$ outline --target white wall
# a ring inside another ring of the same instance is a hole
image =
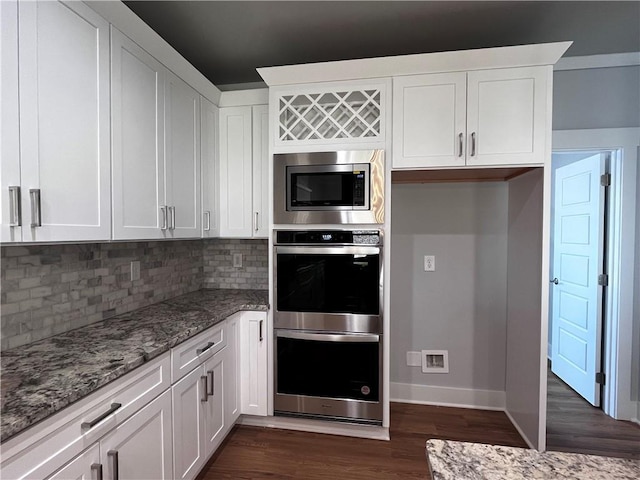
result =
[[[505,387],[507,256],[507,215],[508,191],[506,182],[407,185],[394,184],[392,188],[391,315],[391,346],[390,379],[392,383],[392,398],[409,394],[406,390],[394,391],[394,384],[422,385],[501,393],[489,399],[463,391],[443,391],[454,396],[437,397],[438,391],[430,390],[428,401],[498,407]],[[423,374],[420,368],[406,366],[406,351],[424,349],[449,350],[449,374]],[[423,256],[428,254],[436,256],[436,272],[423,272]],[[403,398],[407,400],[422,400],[418,398]]]
[[[541,283],[543,212],[543,169],[538,169],[509,181],[508,199],[509,205],[508,214],[507,333],[506,380],[506,410],[530,445],[539,449],[539,424],[541,388],[546,387],[535,380],[541,378]]]

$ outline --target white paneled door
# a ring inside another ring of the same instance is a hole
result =
[[[605,171],[605,160],[601,153],[557,169],[555,180],[552,299],[552,371],[594,406],[600,406],[600,386],[596,381],[596,374],[601,371],[601,351],[603,286],[599,285],[598,276],[603,273],[604,209],[604,188],[601,184],[601,176]]]
[[[109,24],[82,2],[19,2],[19,30],[20,137],[23,222],[22,236],[24,241],[110,240],[110,126],[109,91]]]

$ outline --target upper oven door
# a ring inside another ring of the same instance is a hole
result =
[[[333,165],[318,165],[290,166],[286,167],[287,183],[287,210],[291,211],[334,210],[369,210],[369,164],[335,164]]]
[[[280,328],[368,333],[381,333],[382,262],[381,249],[377,247],[364,246],[324,247],[275,246],[275,255],[275,327]]]

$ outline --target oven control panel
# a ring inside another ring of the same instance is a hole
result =
[[[382,232],[378,230],[309,230],[305,231],[285,230],[280,230],[276,232],[275,241],[275,245],[321,245],[325,244],[336,245],[382,245]]]

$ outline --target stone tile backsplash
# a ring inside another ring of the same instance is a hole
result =
[[[201,240],[46,245],[2,246],[0,255],[1,287],[0,348],[5,349],[18,347],[29,343],[202,288],[268,288],[268,260],[266,240],[215,240]],[[131,261],[140,261],[141,273],[139,280],[131,281]],[[232,268],[233,253],[243,253],[243,268]]]

